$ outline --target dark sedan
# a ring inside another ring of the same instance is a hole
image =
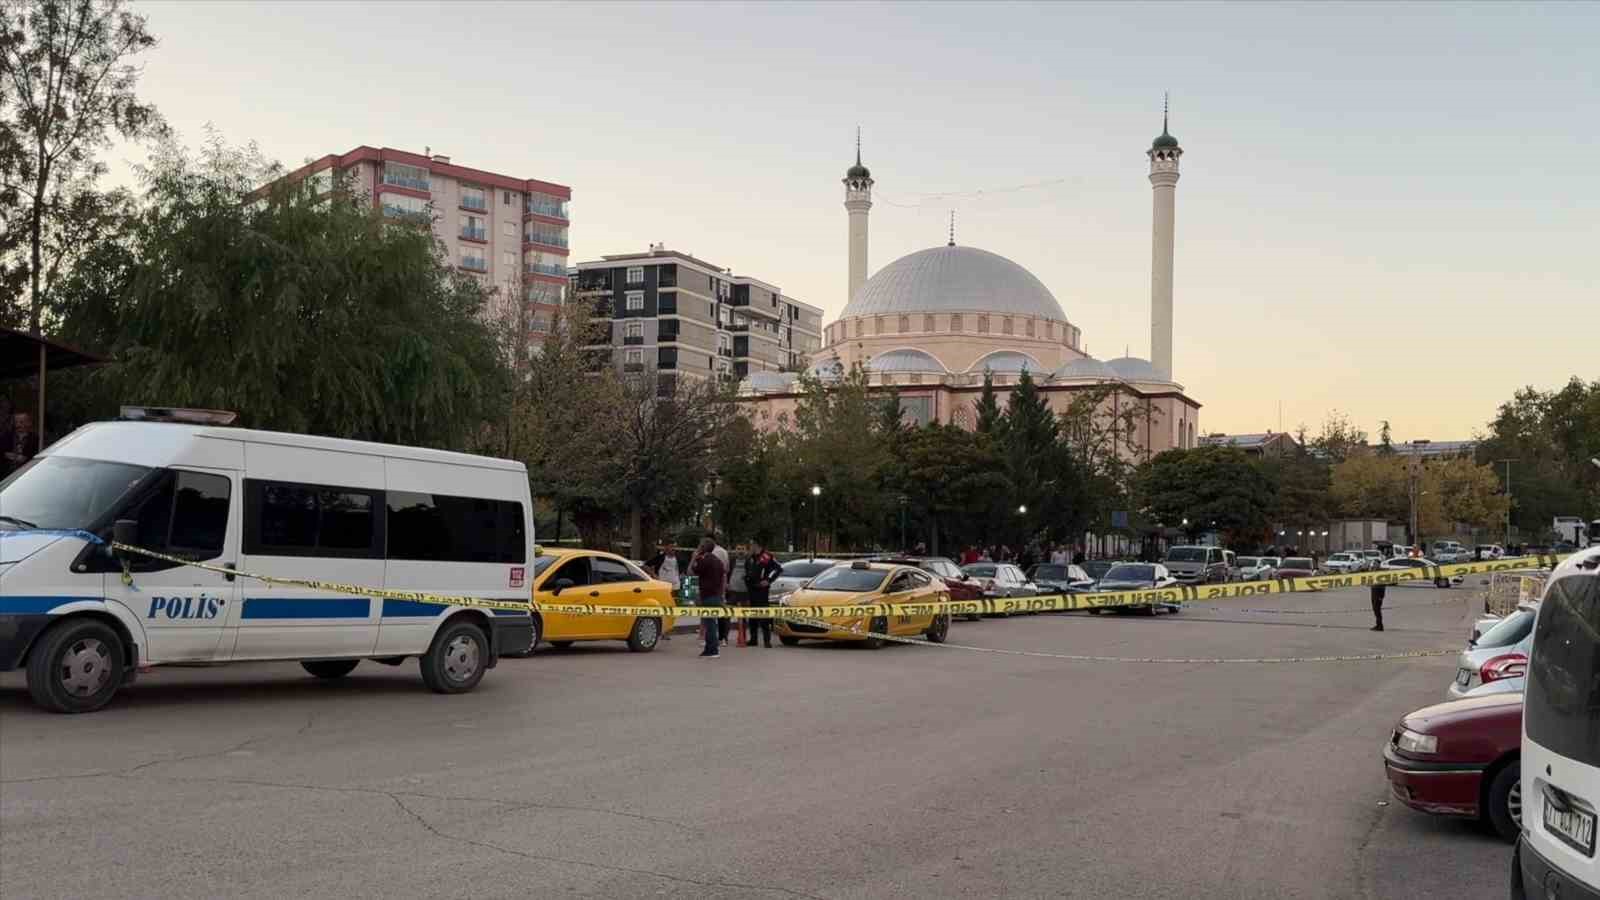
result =
[[[1094,593],[1108,593],[1173,587],[1178,583],[1162,563],[1117,563],[1099,580]],[[1179,612],[1180,604],[1151,604],[1134,607],[1115,606],[1090,608],[1090,614],[1099,614],[1102,609],[1117,609],[1136,608],[1149,615],[1154,615],[1161,607],[1173,612]]]
[[[1042,592],[1066,594],[1087,593],[1093,590],[1096,580],[1078,565],[1053,563],[1039,563],[1028,569],[1027,576]]]

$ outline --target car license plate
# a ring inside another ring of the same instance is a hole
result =
[[[1595,834],[1596,818],[1594,814],[1574,808],[1558,810],[1546,800],[1544,804],[1544,824],[1547,831],[1589,856],[1593,856],[1595,848]]]
[[[1456,680],[1457,684],[1462,687],[1466,687],[1471,682],[1472,673],[1470,669],[1466,668],[1460,668]]]

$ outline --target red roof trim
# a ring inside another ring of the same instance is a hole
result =
[[[342,168],[358,162],[378,162],[391,161],[420,167],[435,173],[497,189],[517,191],[521,193],[536,192],[552,195],[565,200],[571,200],[571,187],[534,179],[521,179],[454,164],[438,162],[426,156],[392,148],[378,148],[362,145],[344,154],[333,154],[322,157],[285,175],[285,180],[296,180],[335,165]]]

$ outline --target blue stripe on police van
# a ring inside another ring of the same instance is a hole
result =
[[[370,615],[370,601],[366,598],[245,598],[241,619],[329,619],[344,618],[365,619]]]
[[[441,614],[447,607],[442,605],[405,600],[384,599],[382,613],[384,618],[395,617],[432,617]]]
[[[83,602],[104,603],[103,597],[95,596],[0,596],[0,614],[9,615],[44,614],[57,607],[72,603]]]

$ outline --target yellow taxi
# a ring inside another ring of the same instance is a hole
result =
[[[621,556],[597,550],[554,548],[542,548],[534,560],[532,596],[535,603],[578,603],[620,606],[655,606],[667,610],[674,606],[670,583],[653,579],[648,573]],[[596,615],[536,611],[533,617],[533,640],[527,653],[531,653],[542,641],[561,649],[580,641],[624,640],[631,651],[646,652],[655,648],[664,633],[673,627],[674,619],[665,614],[655,617]]]
[[[942,581],[913,566],[882,563],[855,562],[835,566],[817,575],[802,588],[779,601],[782,606],[853,606],[870,604],[907,605],[949,601],[948,589]],[[925,636],[930,642],[943,643],[948,636],[950,617],[946,612],[866,617],[824,616],[816,621],[825,625],[779,619],[773,625],[783,645],[794,646],[804,639],[858,641],[875,650],[885,642],[882,638],[869,636],[867,632],[900,636]]]

